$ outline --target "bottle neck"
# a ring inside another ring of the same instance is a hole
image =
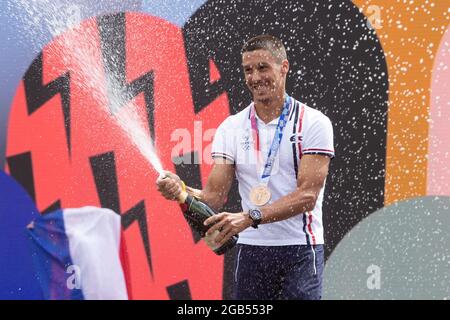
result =
[[[181,204],[185,203],[188,196],[188,193],[186,191],[182,191],[178,197],[177,201],[178,201],[179,204]]]

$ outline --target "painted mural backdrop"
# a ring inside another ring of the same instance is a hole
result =
[[[329,116],[334,126],[336,156],[331,165],[324,201],[324,218],[327,262],[325,288],[326,298],[366,297],[370,298],[399,297],[414,298],[415,287],[403,293],[395,289],[418,278],[416,273],[401,275],[400,285],[384,290],[369,285],[375,269],[392,280],[412,244],[419,240],[424,249],[410,265],[435,266],[438,288],[426,296],[437,298],[449,297],[447,274],[450,252],[441,245],[444,238],[425,236],[450,230],[448,222],[450,189],[450,7],[448,1],[318,1],[265,1],[112,1],[94,5],[89,1],[42,1],[34,3],[10,0],[4,3],[1,15],[1,65],[0,156],[4,172],[19,184],[41,214],[58,209],[92,205],[111,209],[121,216],[123,231],[122,258],[130,299],[218,299],[230,297],[234,252],[216,257],[186,223],[177,205],[163,199],[154,187],[158,174],[139,150],[140,143],[154,146],[164,168],[175,172],[192,187],[202,188],[211,168],[210,147],[215,128],[228,116],[245,108],[250,100],[242,77],[240,49],[245,40],[257,34],[269,33],[281,38],[286,45],[291,67],[286,90],[299,100]],[[384,246],[401,251],[397,265],[388,265],[386,254],[371,262],[356,253],[362,251],[369,256]],[[124,124],[116,120],[134,114],[132,125],[137,127],[138,143],[122,129]],[[239,211],[237,188],[232,188],[225,210]],[[374,226],[362,229],[374,217],[381,217],[381,231]],[[432,224],[424,224],[420,214],[433,215]],[[338,285],[354,281],[353,293]],[[12,211],[0,215],[4,219],[16,219]],[[370,238],[374,233],[383,235],[383,228],[390,231],[379,239]],[[349,279],[346,275],[359,273],[359,279]],[[420,215],[418,219],[408,219],[414,212]],[[354,270],[356,260],[361,261],[360,269]],[[396,226],[397,215],[405,222]],[[393,237],[401,234],[405,244]],[[5,192],[0,200],[12,198]],[[8,227],[0,221],[0,230]],[[421,205],[411,205],[411,198]]]

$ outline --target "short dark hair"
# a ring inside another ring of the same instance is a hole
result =
[[[264,35],[259,35],[250,39],[244,44],[242,48],[241,53],[249,52],[257,50],[267,50],[280,62],[287,59],[286,49],[280,39],[276,37],[271,35],[263,34]]]

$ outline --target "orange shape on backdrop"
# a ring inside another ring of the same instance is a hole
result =
[[[448,1],[444,0],[418,4],[414,3],[409,5],[400,0],[376,3],[370,0],[353,0],[354,4],[358,6],[374,26],[386,56],[389,80],[389,102],[388,113],[385,194],[385,205],[408,198],[426,195],[427,179],[427,164],[430,97],[431,76],[437,48],[450,20],[448,12]],[[375,20],[379,15],[380,21]]]

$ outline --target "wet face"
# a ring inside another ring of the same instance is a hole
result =
[[[242,56],[243,66],[246,84],[253,96],[253,100],[256,102],[267,103],[276,98],[284,95],[285,87],[285,81],[289,66],[287,60],[279,61],[269,51],[261,49],[249,52],[244,52]]]

